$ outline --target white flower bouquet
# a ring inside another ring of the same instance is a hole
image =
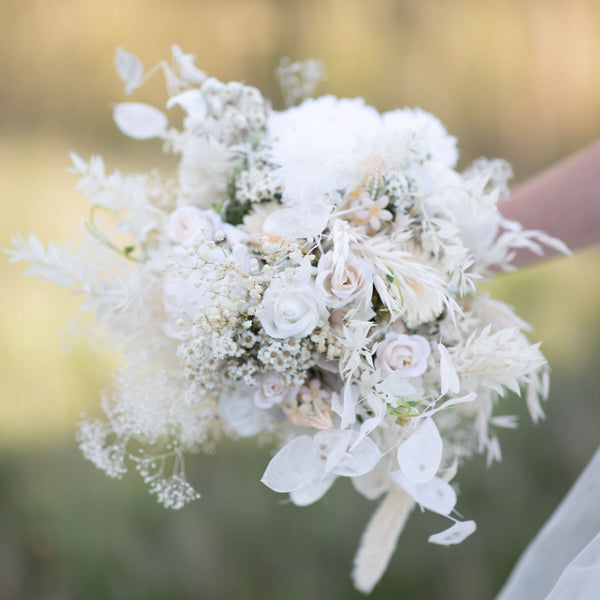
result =
[[[533,420],[542,417],[541,402],[548,394],[548,369],[538,345],[526,340],[527,325],[507,307],[478,290],[477,283],[499,270],[508,270],[518,248],[540,252],[542,244],[565,250],[561,242],[502,218],[496,204],[507,194],[508,163],[481,159],[458,173],[456,142],[435,117],[418,109],[402,109],[380,114],[361,99],[318,98],[278,113],[256,89],[236,82],[224,84],[196,69],[193,58],[174,46],[172,64],[159,63],[167,81],[167,110],[183,114],[182,128],[169,127],[166,113],[141,102],[116,104],[113,118],[122,132],[135,139],[162,138],[165,151],[180,157],[176,173],[166,178],[154,170],[137,175],[107,174],[101,157],[71,158],[91,207],[78,247],[43,246],[35,237],[13,239],[12,259],[32,262],[27,272],[86,294],[82,309],[92,309],[111,343],[118,343],[127,362],[114,376],[114,388],[101,396],[106,418],[83,421],[78,436],[83,454],[111,477],[120,477],[134,465],[162,504],[176,509],[200,496],[185,478],[184,453],[212,451],[219,438],[262,436],[278,447],[261,480],[302,507],[320,499],[339,477],[349,477],[358,492],[369,499],[383,498],[363,536],[353,572],[356,588],[369,593],[384,571],[406,519],[415,504],[449,518],[451,527],[428,538],[431,543],[457,544],[474,531],[476,523],[455,518],[456,491],[451,483],[461,463],[474,452],[486,452],[489,461],[501,458],[496,428],[515,427],[516,417],[495,413],[507,389],[524,395]],[[290,106],[308,96],[324,73],[319,62],[283,63],[277,73]],[[119,49],[114,63],[130,94],[148,78],[139,59]]]

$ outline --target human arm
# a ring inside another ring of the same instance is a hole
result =
[[[520,222],[525,229],[541,230],[561,240],[573,251],[600,242],[600,142],[596,142],[566,159],[552,166],[516,188],[510,197],[499,204],[499,208],[504,217]],[[523,266],[534,262],[540,258],[529,251],[520,251],[514,263]],[[548,251],[549,256],[556,253]]]

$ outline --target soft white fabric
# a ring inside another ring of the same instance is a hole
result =
[[[600,533],[593,539],[576,557],[565,570],[549,595],[546,600],[597,599],[600,595]]]
[[[600,598],[600,447],[592,459],[556,510],[525,551],[496,600],[595,600]]]

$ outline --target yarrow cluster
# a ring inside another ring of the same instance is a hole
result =
[[[278,447],[261,480],[302,507],[320,499],[339,477],[350,478],[355,489],[369,500],[384,498],[364,533],[353,572],[356,587],[369,593],[384,571],[405,521],[415,504],[446,517],[453,523],[428,541],[445,545],[458,543],[475,530],[475,523],[455,516],[456,492],[451,482],[464,459],[476,452],[486,452],[489,462],[500,458],[497,428],[515,427],[515,417],[496,412],[507,389],[524,395],[533,420],[543,417],[541,403],[548,393],[548,368],[538,346],[525,338],[527,327],[509,308],[477,289],[478,282],[500,270],[508,270],[519,247],[541,252],[542,244],[565,250],[560,242],[502,217],[496,205],[506,195],[511,169],[503,160],[480,160],[458,173],[456,142],[435,117],[419,109],[402,109],[380,114],[361,99],[318,98],[275,112],[257,89],[237,82],[224,84],[196,68],[193,57],[172,46],[173,64],[160,63],[170,96],[165,108],[184,120],[181,130],[170,126],[165,112],[143,103],[125,102],[114,107],[114,120],[121,131],[134,139],[162,138],[165,151],[180,157],[176,175],[165,179],[156,171],[136,175],[108,174],[101,158],[71,157],[91,209],[79,247],[44,246],[34,237],[15,237],[12,259],[32,262],[27,272],[86,294],[83,309],[92,309],[111,340],[119,343],[127,361],[101,399],[106,418],[83,421],[78,436],[83,454],[111,477],[120,477],[134,465],[164,506],[178,508],[199,496],[185,476],[183,454],[212,450],[220,437],[268,436]],[[324,73],[319,61],[287,62],[277,72],[290,104],[310,95]],[[148,78],[139,59],[120,49],[114,63],[130,94]]]

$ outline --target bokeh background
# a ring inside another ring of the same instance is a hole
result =
[[[75,177],[67,173],[69,149],[85,156],[101,153],[110,169],[144,170],[160,161],[160,146],[123,139],[112,122],[110,103],[126,99],[111,62],[117,45],[138,55],[148,68],[167,56],[172,42],[197,55],[197,66],[223,80],[243,80],[258,87],[282,107],[273,72],[281,56],[323,58],[330,77],[319,91],[344,96],[362,96],[379,110],[417,105],[436,114],[459,139],[462,167],[481,155],[507,158],[514,166],[516,184],[600,136],[600,4],[595,0],[371,0],[0,0],[0,246],[8,247],[11,234],[36,232],[42,240],[65,241],[86,211],[86,201],[74,191]],[[258,483],[270,452],[251,443],[222,447],[216,456],[191,457],[188,472],[204,497],[178,513],[160,508],[133,472],[119,483],[109,479],[80,457],[73,432],[81,412],[96,413],[99,389],[108,385],[115,357],[89,343],[72,341],[62,330],[80,302],[48,284],[21,277],[22,266],[0,263],[0,600],[193,599],[234,598],[270,600],[359,598],[348,580],[352,557],[373,506],[341,481],[317,506],[295,509]],[[504,461],[488,470],[480,456],[461,472],[459,510],[479,523],[478,533],[456,548],[427,545],[426,536],[447,526],[441,517],[413,514],[385,577],[372,595],[373,599],[395,598],[480,600],[494,597],[524,547],[560,500],[598,445],[600,434],[600,250],[592,249],[569,259],[561,258],[500,278],[488,288],[532,324],[554,371],[546,421],[533,427],[519,398],[507,398],[504,412],[519,414],[521,427],[502,436]],[[134,100],[162,103],[166,98],[160,76],[133,95]]]

